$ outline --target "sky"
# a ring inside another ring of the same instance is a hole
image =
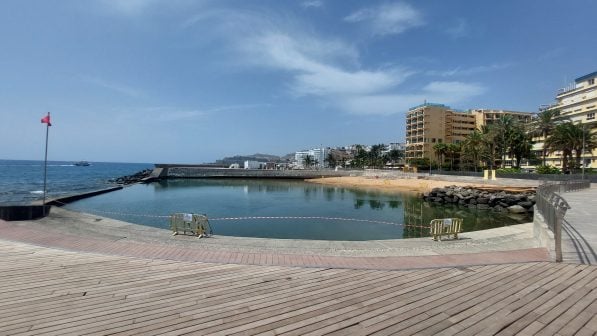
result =
[[[67,0],[59,1],[3,0],[0,4],[0,159],[43,159],[46,127],[39,120],[50,111],[49,160],[167,163],[202,163],[237,154],[263,153],[281,155],[314,147],[404,142],[406,110],[427,101],[445,104],[457,109],[489,108],[536,112],[541,104],[553,103],[556,91],[583,75],[597,71],[594,15],[597,11],[597,0],[412,1],[284,0],[191,1],[187,0]]]

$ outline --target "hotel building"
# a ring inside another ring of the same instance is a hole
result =
[[[466,137],[476,129],[480,129],[484,125],[489,125],[497,121],[501,116],[510,115],[524,123],[530,122],[534,113],[491,109],[473,109],[465,111],[456,110],[442,104],[425,103],[412,108],[407,112],[406,121],[406,147],[405,156],[407,161],[419,158],[429,158],[432,162],[436,157],[433,147],[436,143],[459,143],[464,141]],[[507,162],[509,158],[505,158]]]
[[[556,95],[556,102],[552,105],[540,107],[540,110],[559,110],[560,114],[555,121],[570,121],[583,124],[593,132],[597,132],[597,121],[595,117],[597,110],[597,71],[575,79],[575,82],[564,88],[559,89]],[[591,152],[583,153],[581,163],[586,168],[597,168],[597,149]],[[562,168],[562,152],[556,152],[550,154],[546,159],[546,164]],[[536,143],[533,148],[537,153],[541,153],[544,143],[544,139],[539,137],[534,139]]]

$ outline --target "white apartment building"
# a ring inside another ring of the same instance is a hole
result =
[[[311,149],[302,151],[297,151],[295,154],[295,159],[297,167],[302,168],[311,168],[305,166],[304,160],[306,156],[309,156],[317,162],[313,167],[323,168],[327,166],[326,157],[329,151],[327,148],[315,148]]]

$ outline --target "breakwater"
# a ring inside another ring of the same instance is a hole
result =
[[[326,177],[359,176],[364,173],[361,171],[347,171],[341,170],[337,171],[331,170],[279,170],[257,169],[241,169],[219,168],[214,168],[197,165],[156,164],[154,169],[150,175],[149,179],[153,180],[157,179],[178,178],[261,178],[265,179],[269,178],[286,179],[305,179]]]
[[[519,192],[491,191],[483,190],[467,187],[450,186],[443,188],[435,188],[421,195],[425,201],[443,204],[456,204],[461,206],[483,210],[492,210],[500,212],[521,213],[532,212],[535,204],[535,192]]]

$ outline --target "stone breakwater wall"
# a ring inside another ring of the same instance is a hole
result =
[[[140,171],[134,174],[111,179],[108,181],[111,183],[122,185],[127,185],[136,183],[141,182],[144,180],[142,179],[148,178],[152,172],[151,168],[146,170]]]
[[[512,193],[503,191],[486,191],[468,187],[449,186],[442,188],[434,188],[429,192],[424,193],[422,196],[425,201],[430,202],[446,204],[457,204],[461,206],[483,210],[490,210],[502,212],[521,213],[533,212],[533,207],[535,203],[535,192]]]

